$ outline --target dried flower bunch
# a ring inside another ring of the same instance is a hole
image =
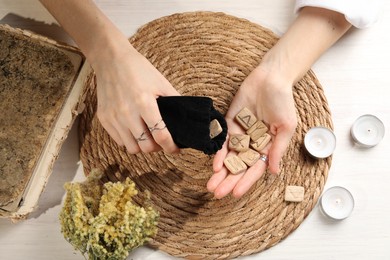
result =
[[[145,197],[144,206],[135,205],[132,198],[138,194],[138,192],[133,181],[128,178],[123,182],[101,184],[99,171],[93,171],[84,183],[66,183],[65,187],[67,194],[60,216],[62,232],[66,240],[85,255],[87,253],[89,259],[125,259],[128,255],[129,251],[144,244],[157,233],[157,223],[159,216],[158,212],[153,209],[150,204],[150,194],[144,193]]]

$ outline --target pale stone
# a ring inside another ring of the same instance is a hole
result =
[[[249,135],[238,134],[234,134],[230,136],[228,145],[230,150],[239,151],[237,152],[245,151],[249,149],[250,137]]]
[[[261,121],[258,121],[250,127],[246,132],[249,136],[250,135],[251,140],[256,141],[268,131],[268,129],[266,125]]]
[[[267,145],[271,140],[271,136],[269,134],[265,133],[260,138],[255,141],[251,142],[250,145],[253,149],[259,152],[267,146]]]
[[[220,124],[217,119],[215,119],[211,121],[209,126],[210,132],[210,138],[212,139],[219,135],[223,130]]]
[[[248,149],[247,151],[240,152],[238,155],[238,156],[245,164],[249,166],[249,167],[254,165],[260,158],[260,153],[257,152],[252,149]]]
[[[304,187],[300,186],[287,186],[285,192],[285,201],[295,202],[299,202],[303,201],[304,197]]]
[[[247,168],[246,164],[237,156],[235,155],[233,155],[226,158],[225,157],[224,164],[229,171],[233,174],[238,174],[244,172]]]
[[[244,107],[235,117],[238,123],[246,130],[248,130],[252,125],[256,123],[257,119],[256,117],[248,108]]]

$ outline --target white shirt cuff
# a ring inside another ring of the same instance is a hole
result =
[[[375,23],[378,19],[380,11],[382,4],[381,0],[296,0],[294,11],[297,13],[302,8],[306,6],[318,7],[323,8],[341,13],[345,15],[346,20],[354,26],[358,28],[365,28],[370,26]]]

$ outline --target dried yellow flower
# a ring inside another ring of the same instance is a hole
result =
[[[65,184],[67,195],[60,216],[63,235],[67,241],[84,254],[88,253],[88,259],[125,259],[131,250],[142,245],[157,233],[157,223],[159,215],[149,204],[149,198],[148,193],[143,207],[134,204],[132,198],[138,194],[134,182],[127,178],[124,183],[119,182],[115,183],[109,182],[101,185],[100,180],[100,173],[95,171],[91,173],[85,182],[81,183],[69,183]]]

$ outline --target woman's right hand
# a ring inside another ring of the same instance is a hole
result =
[[[91,64],[96,73],[97,81],[97,96],[98,100],[97,115],[102,125],[109,134],[115,141],[120,146],[124,145],[129,153],[148,152],[163,150],[169,153],[177,152],[178,148],[174,142],[171,135],[165,125],[160,114],[156,100],[160,96],[174,96],[180,95],[160,72],[142,55],[136,50],[133,47],[127,40],[114,48],[104,50],[93,57]]]

